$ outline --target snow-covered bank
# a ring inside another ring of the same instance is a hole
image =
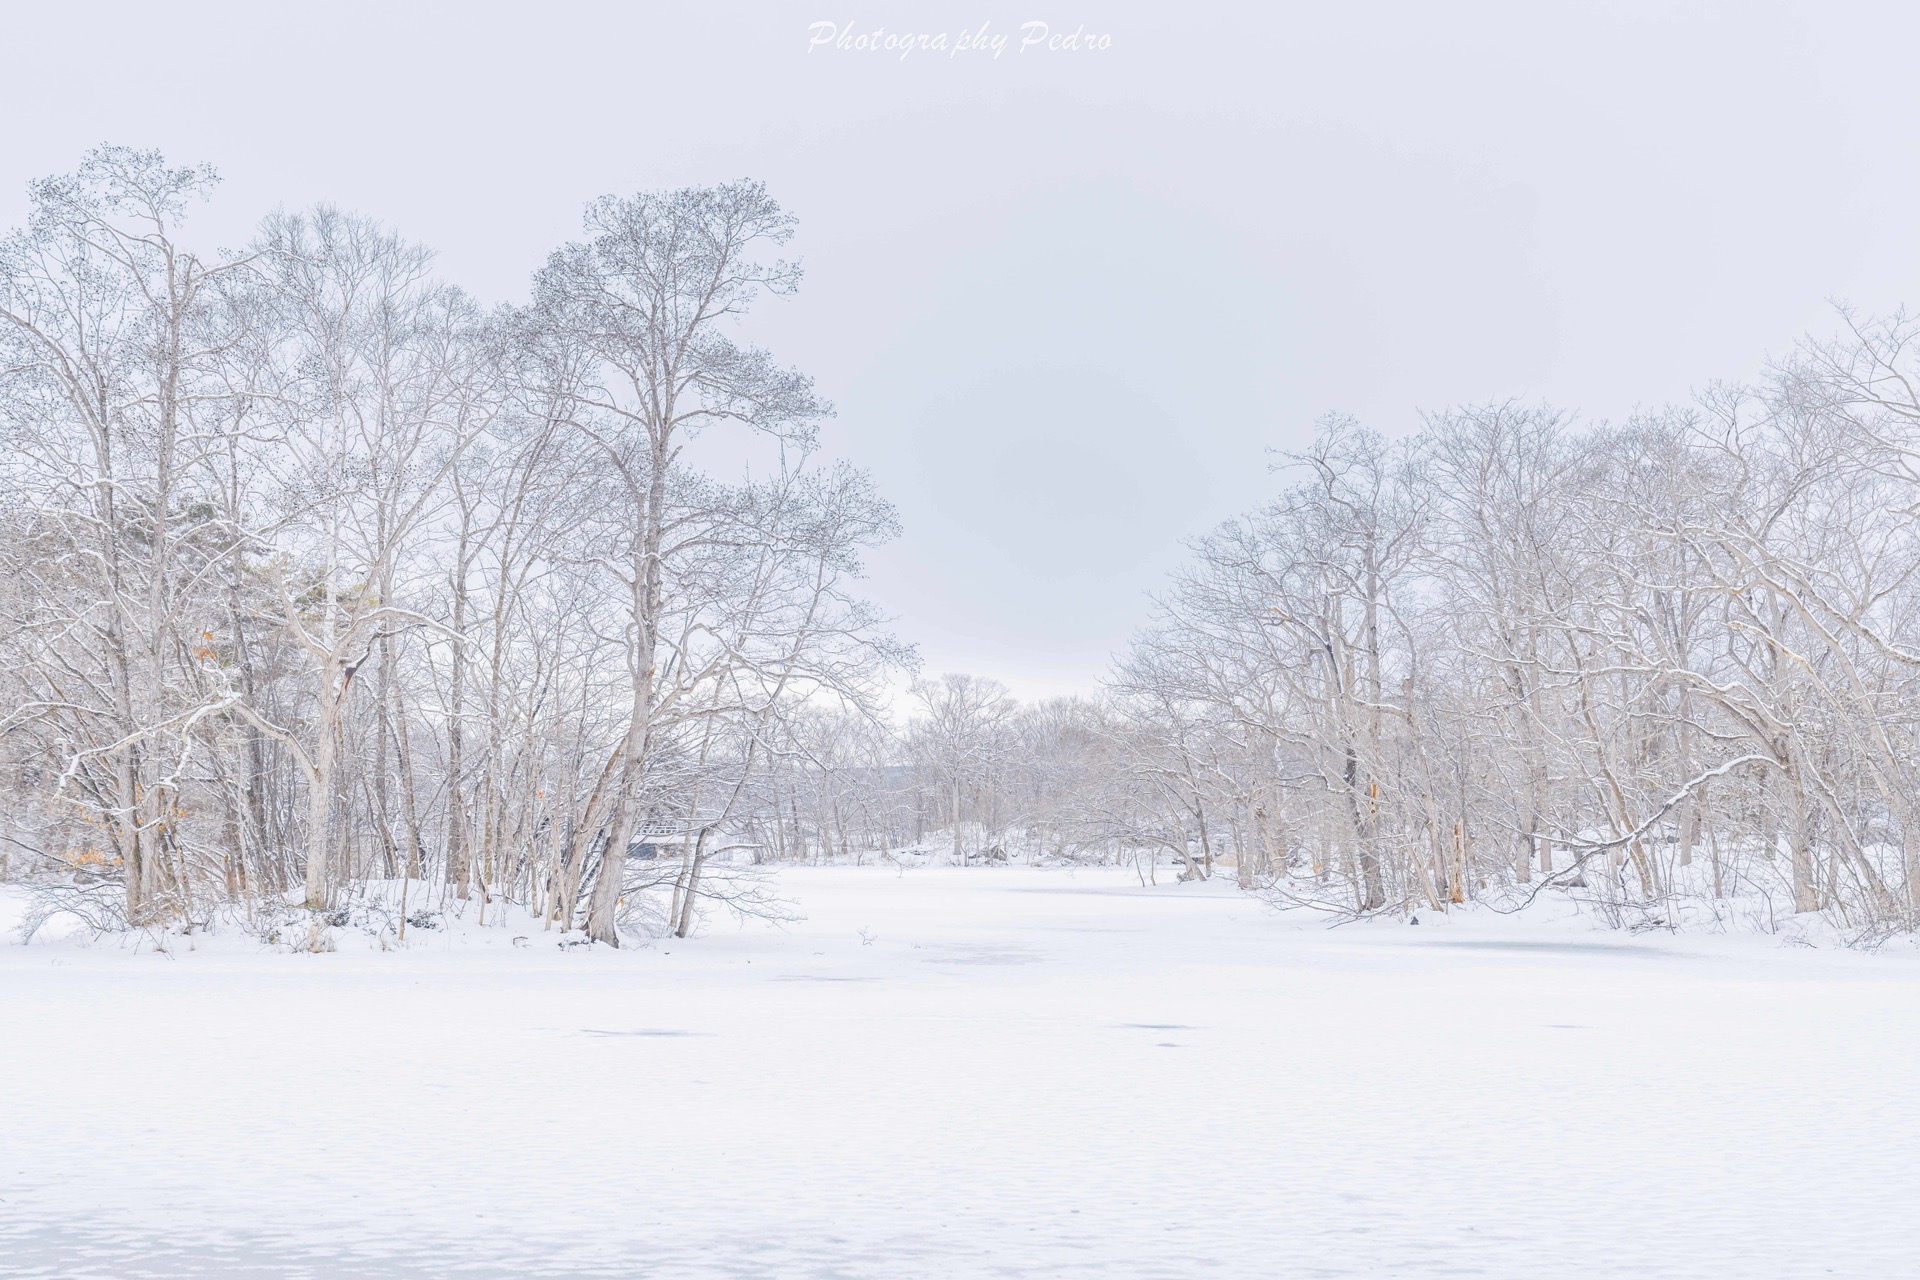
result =
[[[1441,920],[1339,927],[1274,913],[1225,885],[1140,885],[1130,872],[802,867],[780,873],[806,919],[783,928],[716,921],[707,937],[613,953],[456,929],[408,950],[295,955],[224,940],[163,955],[107,944],[0,945],[0,1272],[30,1276],[1341,1276],[1894,1276],[1920,1256],[1920,1110],[1908,1101],[1920,1044],[1920,956],[1902,946],[1873,957],[1758,938],[1607,934],[1582,921]]]

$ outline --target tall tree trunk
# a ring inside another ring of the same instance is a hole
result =
[[[465,779],[464,728],[464,708],[467,659],[465,637],[468,591],[469,528],[463,512],[453,587],[452,644],[448,732],[449,771],[448,776],[448,819],[446,877],[458,900],[468,899],[472,860]]]

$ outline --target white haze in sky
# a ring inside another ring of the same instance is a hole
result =
[[[1147,595],[1182,556],[1181,541],[1271,493],[1270,452],[1306,441],[1319,414],[1340,409],[1391,435],[1415,428],[1419,409],[1510,396],[1549,399],[1604,419],[1751,373],[1807,330],[1830,328],[1833,298],[1880,310],[1920,296],[1920,83],[1910,71],[1920,20],[1907,6],[1651,4],[1466,6],[896,5],[427,5],[20,7],[0,27],[0,223],[20,222],[27,179],[71,168],[99,141],[161,147],[175,162],[213,161],[227,182],[198,224],[207,242],[238,243],[265,209],[327,200],[384,218],[440,252],[445,274],[488,300],[518,299],[545,251],[576,232],[581,204],[603,193],[759,176],[799,218],[808,281],[798,298],[762,305],[750,331],[839,405],[826,447],[870,468],[902,514],[906,536],[874,558],[871,590],[934,670],[992,673],[1027,695],[1089,687],[1150,608]],[[979,34],[1006,49],[899,54],[835,48],[844,33]],[[1110,38],[1110,48],[1069,52],[1018,48],[1027,22]]]

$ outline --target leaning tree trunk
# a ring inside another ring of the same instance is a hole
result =
[[[647,499],[646,527],[635,557],[632,612],[636,632],[632,671],[633,687],[631,710],[618,786],[614,793],[610,836],[589,908],[586,931],[591,939],[619,946],[616,919],[624,883],[626,852],[635,824],[641,784],[647,764],[654,707],[657,651],[662,593],[660,550],[664,540],[663,515],[667,459],[663,448],[656,444]]]

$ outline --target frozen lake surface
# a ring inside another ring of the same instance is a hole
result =
[[[780,888],[807,917],[782,929],[715,918],[702,938],[621,951],[570,949],[519,922],[414,935],[401,953],[343,931],[338,953],[294,956],[226,936],[161,955],[111,942],[0,943],[0,1273],[9,1277],[818,1277],[905,1280],[921,1277],[1890,1277],[1920,1273],[1920,952],[1898,941],[1878,956],[1783,946],[1770,937],[1624,936],[1575,920],[1430,920],[1337,927],[1271,911],[1224,884],[1140,886],[1130,873],[1090,870],[825,868],[783,871]]]

